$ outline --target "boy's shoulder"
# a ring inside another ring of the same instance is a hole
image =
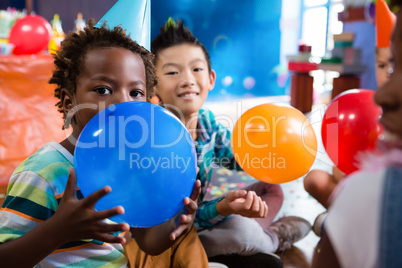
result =
[[[198,119],[199,123],[197,126],[199,133],[204,133],[204,135],[210,136],[214,134],[222,135],[227,136],[225,135],[230,135],[230,131],[216,120],[214,113],[209,110],[205,109],[200,109]],[[209,139],[206,136],[205,139]]]
[[[69,168],[73,166],[73,156],[63,147],[59,143],[55,142],[49,142],[26,159],[17,167],[13,174],[13,176],[17,175],[24,172],[34,173],[49,181],[57,177],[65,175],[69,173]]]
[[[215,115],[211,111],[207,109],[201,108],[199,111],[199,120],[203,122],[207,122],[209,123],[216,124],[216,122]]]

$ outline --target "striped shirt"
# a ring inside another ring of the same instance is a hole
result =
[[[0,211],[0,242],[4,243],[17,238],[23,235],[51,217],[55,212],[62,197],[66,186],[69,174],[69,168],[73,166],[73,156],[63,147],[58,143],[54,142],[50,142],[33,154],[17,167],[10,179],[7,191],[6,199]],[[36,267],[60,267],[64,266],[69,267],[73,266],[78,267],[126,267],[127,260],[123,253],[123,248],[121,244],[110,244],[94,240],[72,241],[65,244],[60,247],[40,262]],[[81,199],[82,195],[78,189],[76,195]]]
[[[201,185],[202,189],[199,199],[201,202],[197,211],[194,224],[197,229],[205,227],[210,227],[221,221],[225,218],[218,213],[216,209],[216,205],[223,197],[218,198],[210,201],[205,201],[204,198],[208,187],[210,183],[213,168],[217,168],[224,167],[230,169],[242,170],[235,160],[231,147],[230,141],[231,135],[230,131],[220,124],[216,122],[215,118],[212,112],[200,108],[197,129],[197,139],[195,142],[199,171],[197,179],[201,179]]]

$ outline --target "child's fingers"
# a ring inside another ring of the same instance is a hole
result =
[[[230,201],[232,201],[238,198],[242,198],[246,196],[247,196],[247,191],[245,190],[234,190],[236,191],[231,191],[227,194],[225,198],[226,198]]]
[[[83,200],[84,206],[89,207],[94,207],[96,202],[101,198],[112,191],[110,186],[106,186],[102,188],[91,194],[84,199]]]
[[[112,224],[104,222],[99,222],[97,225],[96,232],[99,233],[107,233],[130,231],[130,226],[126,223],[122,223]]]
[[[248,210],[250,209],[253,203],[254,199],[254,193],[253,191],[249,191],[246,196],[245,202],[244,203],[244,207]]]
[[[169,238],[173,241],[178,237],[184,232],[187,230],[188,226],[187,224],[181,224],[170,234]]]
[[[185,206],[187,210],[187,214],[191,214],[195,213],[198,207],[197,203],[193,200],[190,200],[192,199],[186,197],[185,199],[184,197],[183,203]]]
[[[197,201],[198,198],[201,192],[201,181],[197,179],[194,184],[192,192],[190,196],[191,199],[195,201]]]
[[[184,232],[186,232],[192,226],[193,222],[193,217],[190,215],[186,215],[182,214],[178,219],[176,224],[177,228],[170,234],[170,238],[172,241],[174,240]]]
[[[124,244],[126,241],[127,240],[123,237],[125,236],[116,236],[111,234],[105,233],[98,233],[100,234],[95,234],[93,237],[93,239],[101,241],[108,243],[117,243]]]
[[[71,197],[75,197],[76,183],[76,176],[74,168],[70,168],[69,171],[69,176],[68,178],[66,187],[64,192],[64,196]]]
[[[96,217],[95,215],[94,220],[99,220],[99,221],[104,219],[109,218],[116,215],[123,214],[124,214],[124,209],[122,206],[118,206],[110,209],[99,211],[96,212]]]
[[[251,205],[250,210],[253,212],[258,212],[256,213],[260,212],[261,206],[261,204],[262,202],[260,197],[254,194],[253,197],[253,201]]]

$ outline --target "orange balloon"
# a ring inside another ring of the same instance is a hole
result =
[[[292,107],[272,104],[263,104],[252,108],[245,112],[238,120],[235,125],[231,142],[232,147],[237,163],[248,173],[257,179],[268,183],[272,183],[276,184],[288,182],[299,178],[309,171],[315,159],[317,148],[317,141],[316,136],[309,120],[298,110]]]

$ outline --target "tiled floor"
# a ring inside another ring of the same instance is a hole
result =
[[[296,180],[288,183],[281,184],[285,197],[283,205],[276,218],[287,216],[293,215],[302,217],[313,223],[317,215],[326,210],[321,205],[304,190],[303,183],[304,176]],[[229,129],[233,129],[233,127],[240,115],[250,108],[260,104],[267,103],[289,104],[289,97],[284,96],[272,97],[229,101],[217,103],[206,103],[204,107],[212,111],[220,122]],[[310,267],[310,264],[314,249],[319,239],[312,231],[308,236],[295,244],[292,250],[281,255],[284,261],[285,267]],[[325,152],[321,140],[320,128],[326,105],[324,104],[315,104],[311,112],[306,115],[315,131],[318,143],[317,157],[311,169],[320,169],[330,171],[332,167],[332,163]],[[244,186],[255,181],[245,174],[234,174],[231,171],[218,170],[214,172],[213,183],[209,193],[211,195],[220,195],[231,189]],[[233,182],[231,177],[236,178]]]

